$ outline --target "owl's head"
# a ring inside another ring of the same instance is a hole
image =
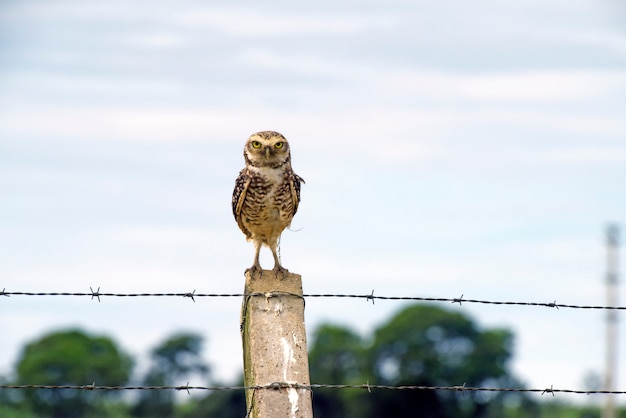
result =
[[[276,168],[290,162],[290,151],[289,144],[285,137],[279,133],[274,131],[261,131],[250,136],[247,141],[244,150],[244,155],[247,165],[251,165],[257,167],[269,167]]]

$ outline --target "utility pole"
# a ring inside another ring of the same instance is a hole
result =
[[[246,390],[247,418],[313,418],[312,407],[312,393],[310,388],[303,388],[298,386],[310,386],[307,345],[304,317],[304,304],[301,276],[296,274],[276,274],[270,270],[247,272],[241,316],[241,326],[244,360],[244,383],[246,387],[265,387]]]
[[[609,224],[606,231],[607,257],[607,271],[606,275],[607,293],[607,306],[611,307],[618,306],[618,262],[619,230],[618,226],[614,224]],[[617,310],[607,310],[606,323],[606,357],[604,390],[609,391],[614,390],[617,365]],[[602,418],[616,418],[614,394],[607,394],[605,400],[602,416]]]

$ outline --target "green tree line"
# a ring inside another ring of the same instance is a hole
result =
[[[426,304],[416,304],[405,307],[368,335],[364,336],[347,327],[335,324],[322,324],[313,331],[309,349],[310,374],[312,383],[442,386],[524,387],[510,369],[514,343],[513,333],[505,328],[483,329],[471,318],[463,313]],[[93,382],[103,386],[124,386],[132,383],[148,386],[176,386],[191,381],[203,385],[222,385],[212,379],[210,366],[201,356],[203,338],[195,333],[180,333],[170,336],[150,351],[150,367],[139,377],[133,375],[134,360],[110,337],[90,334],[82,330],[72,329],[52,332],[27,344],[22,350],[12,376],[3,378],[4,383],[51,385],[84,385]],[[538,403],[536,398],[518,392],[476,393],[450,391],[408,390],[316,389],[313,394],[314,416],[326,418],[353,417],[493,418],[595,418],[601,415],[596,408],[569,407],[555,403]],[[243,417],[246,413],[244,392],[240,391],[220,391],[180,398],[171,390],[151,390],[129,393],[118,391],[93,391],[58,389],[1,389],[0,394],[0,416],[8,418],[127,418],[160,417],[164,418]],[[227,385],[241,385],[240,380]],[[619,418],[626,417],[623,410]]]

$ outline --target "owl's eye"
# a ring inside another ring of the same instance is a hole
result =
[[[261,148],[261,143],[258,141],[252,141],[252,143],[251,143],[253,148],[257,149]]]
[[[282,149],[284,146],[284,142],[278,142],[276,143],[275,144],[275,148],[278,149]]]

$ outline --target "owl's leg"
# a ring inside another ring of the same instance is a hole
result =
[[[289,271],[281,265],[278,253],[278,242],[276,242],[272,244],[271,243],[270,247],[275,262],[273,270],[277,276],[279,275],[283,277],[284,278]]]
[[[253,274],[257,272],[261,272],[262,270],[259,259],[260,255],[260,251],[262,244],[263,243],[259,240],[254,240],[255,252],[254,262],[252,266],[248,269],[245,271],[250,273]]]

